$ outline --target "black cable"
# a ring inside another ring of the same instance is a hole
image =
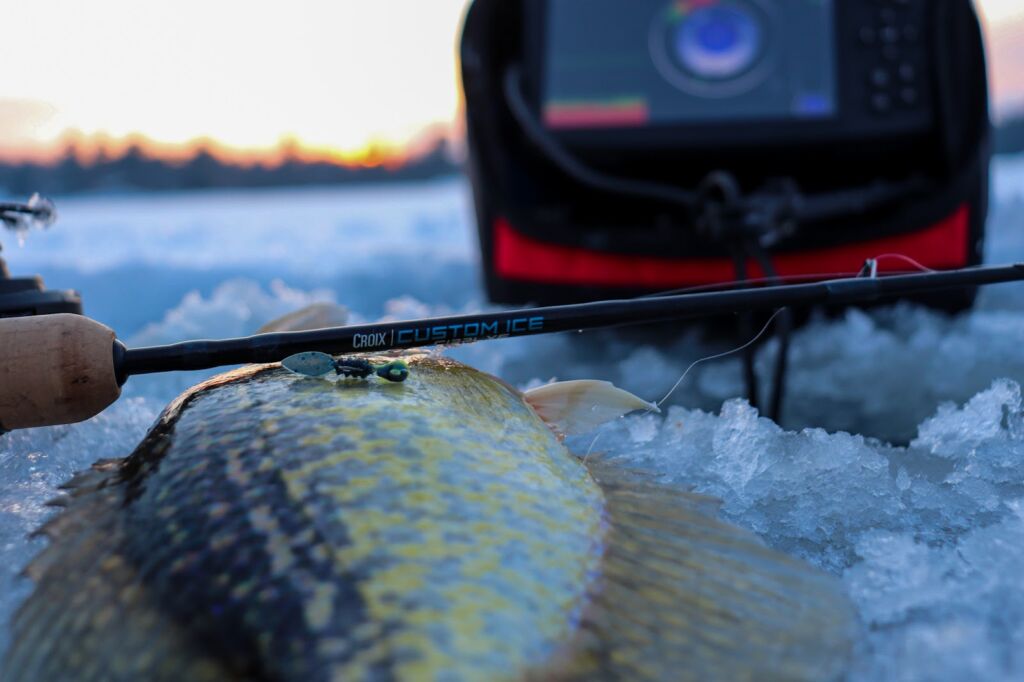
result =
[[[782,308],[775,321],[775,327],[779,345],[778,354],[774,370],[771,396],[768,409],[768,416],[777,423],[781,422],[785,398],[786,379],[791,335],[793,323],[791,310],[787,308]],[[756,260],[766,275],[776,284],[780,285],[781,281],[767,252],[756,242],[747,242],[747,249]]]
[[[900,182],[878,181],[868,185],[814,195],[803,195],[792,181],[778,181],[743,199],[736,207],[753,218],[753,222],[773,225],[775,229],[796,222],[814,222],[834,217],[864,213],[928,189],[930,183],[922,176],[914,176]],[[600,191],[664,202],[691,209],[699,208],[700,193],[667,184],[616,177],[597,170],[578,160],[549,133],[534,114],[523,93],[521,69],[511,64],[504,73],[504,94],[510,111],[526,137],[561,170],[576,181]]]
[[[527,138],[551,161],[568,176],[583,184],[600,191],[669,203],[691,209],[698,203],[696,193],[670,185],[615,177],[596,170],[581,162],[559,144],[535,117],[522,92],[521,75],[519,67],[511,66],[505,71],[504,84],[505,96],[511,113]]]
[[[742,358],[744,381],[747,398],[752,407],[759,410],[759,384],[755,368],[756,350],[756,344],[749,344],[744,348]],[[751,339],[754,334],[754,312],[743,312],[738,315],[737,324],[739,339]],[[741,283],[747,279],[746,252],[737,244],[733,250],[733,256],[736,280]]]
[[[882,206],[928,190],[929,182],[922,176],[913,176],[898,182],[877,182],[870,185],[818,195],[804,195],[799,197],[796,218],[803,222],[812,222],[839,216],[854,214],[862,214]]]

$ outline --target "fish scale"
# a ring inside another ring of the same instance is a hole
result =
[[[538,416],[561,404],[557,385],[526,397],[498,380],[447,359],[412,357],[406,383],[303,378],[275,366],[249,367],[211,380],[176,399],[128,459],[103,461],[73,479],[59,505],[67,507],[40,530],[51,542],[27,570],[37,587],[13,620],[13,638],[0,678],[7,680],[537,680],[830,680],[843,675],[856,632],[856,617],[837,580],[765,547],[754,535],[715,519],[716,501],[640,477],[597,452],[577,459]],[[580,396],[618,389],[575,383],[560,389],[584,411],[595,407]]]
[[[116,618],[80,623],[68,614],[56,614],[63,637],[34,639],[32,652],[14,642],[4,679],[22,679],[29,658],[37,679],[83,679],[67,657],[40,654],[68,652],[78,659],[112,657],[132,677],[175,677],[182,669],[159,653],[86,649],[155,615],[187,634],[181,655],[216,660],[221,676],[263,679],[296,679],[517,677],[549,660],[571,637],[600,558],[602,510],[600,489],[514,391],[482,374],[449,362],[420,362],[406,383],[304,380],[277,369],[249,370],[199,389],[170,408],[140,447],[101,482],[106,504],[91,505],[89,513],[113,523],[115,534],[91,550],[117,560],[117,570],[141,589]],[[33,614],[58,596],[36,594],[17,617],[16,632],[32,624]],[[102,611],[102,589],[74,609],[78,614]],[[59,523],[49,530],[57,553],[66,546]],[[48,574],[58,592],[74,589],[70,581]],[[93,567],[92,576],[106,576],[108,568]]]

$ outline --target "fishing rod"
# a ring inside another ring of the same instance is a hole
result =
[[[235,339],[190,341],[168,345],[130,349],[118,340],[112,330],[88,318],[67,314],[0,320],[0,427],[5,430],[77,422],[96,415],[119,398],[120,388],[130,376],[162,372],[205,369],[248,363],[274,363],[299,353],[315,351],[334,355],[388,351],[553,333],[699,318],[739,312],[772,310],[787,306],[844,305],[943,290],[1024,281],[1024,263],[999,266],[982,266],[949,271],[879,276],[870,267],[868,275],[808,283],[597,302],[340,327],[308,331],[270,333]]]

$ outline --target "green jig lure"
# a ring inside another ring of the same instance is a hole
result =
[[[338,377],[365,379],[374,374],[385,380],[398,383],[403,382],[408,378],[409,370],[407,363],[401,360],[396,360],[376,366],[363,358],[334,358],[326,353],[316,352],[305,352],[290,356],[281,363],[283,367],[295,374],[312,377],[322,377],[333,371]]]

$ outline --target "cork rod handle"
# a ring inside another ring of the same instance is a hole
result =
[[[114,364],[114,332],[102,324],[78,315],[68,314],[55,314],[33,317],[0,319],[0,429],[8,430],[79,422],[98,414],[121,395]]]

